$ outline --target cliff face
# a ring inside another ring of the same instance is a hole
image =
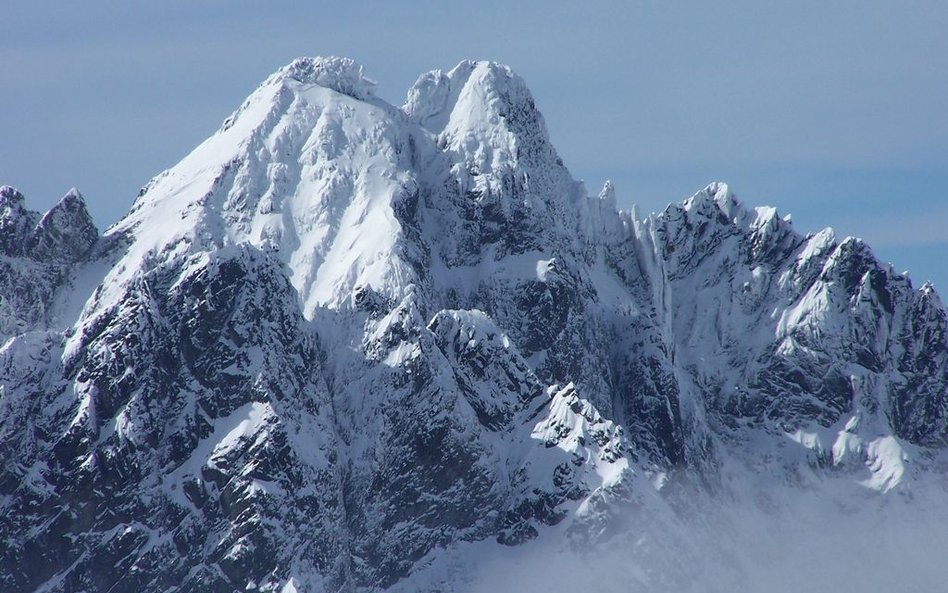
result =
[[[418,576],[449,573],[457,550],[524,545],[547,534],[588,550],[645,529],[670,534],[663,546],[684,545],[695,507],[685,502],[695,484],[702,500],[735,495],[734,475],[783,484],[805,475],[826,483],[858,481],[874,501],[904,490],[911,480],[935,473],[947,440],[948,356],[945,310],[929,285],[916,290],[856,239],[835,240],[830,230],[804,238],[770,208],[745,209],[722,183],[643,221],[616,209],[612,186],[590,197],[562,165],[524,81],[502,65],[477,61],[421,76],[401,108],[380,101],[357,63],[331,58],[296,60],[267,79],[208,141],[148,184],[128,215],[100,239],[76,191],[40,218],[11,187],[0,190],[2,346],[0,362],[0,589],[12,591],[155,591],[465,589],[464,578]],[[658,553],[645,583],[657,583],[689,562]]]

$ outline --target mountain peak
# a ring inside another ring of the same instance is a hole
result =
[[[741,204],[725,182],[716,181],[711,183],[703,189],[684,202],[683,207],[687,212],[706,213],[718,210],[729,217],[733,216]]]
[[[84,196],[78,188],[74,187],[68,190],[47,212],[44,216],[48,216],[51,212],[58,211],[86,211],[86,201]]]
[[[4,185],[0,187],[0,253],[12,257],[25,257],[38,261],[50,263],[74,262],[86,254],[98,237],[98,232],[86,208],[85,202],[80,191],[73,187],[52,207],[43,214],[27,208],[25,196],[12,186]]]
[[[463,61],[447,73],[437,70],[422,75],[410,90],[403,110],[411,120],[436,135],[437,144],[453,161],[452,171],[462,193],[484,203],[496,204],[506,212],[521,207],[536,211],[551,210],[570,211],[585,192],[571,177],[550,141],[545,122],[524,80],[506,65],[485,61]]]
[[[32,256],[40,260],[75,261],[84,256],[98,239],[98,231],[87,210],[83,196],[77,188],[71,188],[59,201],[42,216],[32,233]]]
[[[522,78],[507,65],[488,61],[464,60],[449,71],[433,70],[421,75],[409,91],[403,109],[410,118],[434,133],[441,133],[452,121],[457,122],[463,116],[471,117],[492,114],[506,116],[512,106],[527,103],[533,108],[533,100]]]
[[[299,57],[277,71],[270,79],[291,79],[304,84],[314,84],[363,100],[373,96],[377,83],[365,76],[364,67],[350,58],[330,56],[331,57]]]
[[[0,208],[5,209],[18,206],[22,207],[25,201],[25,198],[21,192],[12,186],[6,185],[2,185],[0,188]]]

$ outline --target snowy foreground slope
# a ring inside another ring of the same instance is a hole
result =
[[[0,187],[0,471],[0,590],[12,592],[397,591],[538,591],[571,588],[610,591],[747,591],[844,588],[933,592],[943,585],[937,567],[948,543],[948,319],[937,294],[878,262],[864,243],[829,231],[803,237],[771,208],[746,208],[720,183],[644,220],[617,210],[611,183],[593,197],[562,166],[524,81],[501,64],[470,62],[421,76],[400,108],[381,101],[355,62],[330,58],[296,60],[267,79],[209,140],[146,186],[125,218],[99,236],[75,190],[44,216],[28,210],[16,189]]]

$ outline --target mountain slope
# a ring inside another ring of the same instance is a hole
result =
[[[709,505],[784,483],[794,492],[823,483],[852,500],[851,482],[872,501],[910,492],[912,482],[935,484],[948,434],[948,319],[931,286],[915,290],[857,239],[836,240],[829,231],[803,238],[770,208],[747,209],[720,183],[643,221],[615,208],[614,187],[590,197],[559,160],[525,82],[503,65],[476,61],[421,76],[401,108],[378,99],[358,63],[342,58],[299,58],[267,79],[208,141],[145,187],[127,216],[98,238],[76,193],[40,220],[13,189],[2,189],[4,237],[33,237],[4,242],[7,285],[26,297],[3,299],[8,339],[0,350],[0,567],[1,588],[12,591],[363,591],[464,588],[471,558],[495,557],[500,545],[532,550],[551,537],[591,553],[632,537],[642,586],[683,588],[701,577],[689,564]],[[41,264],[69,274],[42,284],[40,302],[20,279]],[[720,582],[742,582],[740,562]]]

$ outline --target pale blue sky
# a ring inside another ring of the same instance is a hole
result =
[[[684,198],[713,180],[725,180],[748,205],[775,205],[806,233],[826,226],[867,239],[880,257],[911,273],[917,286],[929,278],[948,295],[948,55],[948,3],[941,1],[729,2],[511,1],[318,2],[168,1],[144,7],[118,1],[24,3],[9,0],[0,12],[0,182],[20,187],[34,209],[46,208],[73,185],[83,190],[100,227],[119,219],[145,181],[181,158],[209,134],[268,73],[299,55],[348,55],[362,62],[380,85],[378,94],[397,105],[418,74],[431,68],[448,68],[465,58],[505,61],[526,78],[546,119],[555,143],[573,173],[595,193],[606,177],[616,181],[621,207],[636,203],[647,212]]]

